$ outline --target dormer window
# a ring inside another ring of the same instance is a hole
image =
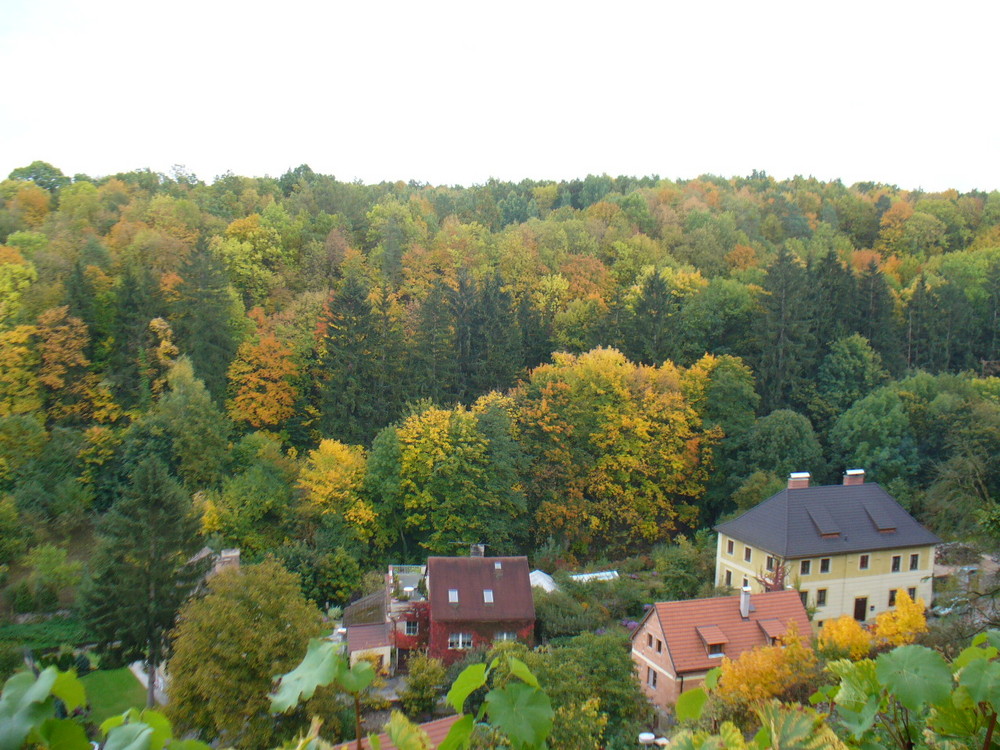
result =
[[[696,630],[706,648],[707,653],[709,657],[720,657],[724,655],[725,645],[729,640],[718,626],[711,625],[697,627]]]
[[[494,564],[494,568],[497,572],[502,570],[502,561],[495,561]]]
[[[484,603],[491,604],[494,602],[493,589],[484,589],[483,594]]]
[[[708,644],[708,657],[720,657],[724,656],[725,644],[721,643],[716,644]]]
[[[448,599],[449,603],[453,604],[457,604],[459,600],[458,597],[458,589],[448,589]]]

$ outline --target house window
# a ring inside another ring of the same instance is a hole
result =
[[[919,569],[919,553],[914,553],[910,555],[909,562],[909,570],[913,571]]]
[[[657,672],[653,669],[651,667],[647,667],[647,683],[650,687],[655,688],[657,684]]]
[[[914,587],[910,587],[906,590],[910,598],[915,601],[916,599],[916,588]]]
[[[799,591],[801,601],[804,607],[808,605],[808,591]]]
[[[742,587],[746,589],[749,585],[749,580],[745,575],[742,579]]]
[[[724,655],[724,644],[720,643],[716,644],[708,644],[708,657],[720,657]]]
[[[826,605],[827,601],[827,589],[818,589],[816,593],[816,604],[818,607]]]
[[[502,570],[502,561],[495,561],[494,564],[494,568],[497,572]]]
[[[448,599],[449,603],[458,603],[458,589],[449,589],[448,594]]]
[[[731,540],[727,540],[727,554],[732,555],[734,554],[734,540],[730,539]]]
[[[458,650],[472,649],[472,633],[453,633],[449,634],[448,647],[449,649]]]
[[[493,590],[489,589],[484,589],[483,593],[484,603],[490,604],[494,603]]]
[[[805,576],[811,574],[811,560],[802,560],[800,563],[800,575]]]
[[[418,635],[419,631],[419,623],[415,621],[405,621],[405,635],[410,636],[414,636]]]
[[[900,572],[901,568],[901,555],[894,555],[891,559],[891,572],[895,573]]]
[[[752,556],[752,551],[749,546],[745,546],[744,551],[744,559],[747,563],[751,562]]]
[[[496,634],[494,641],[513,641],[517,640],[517,635],[515,632],[507,631],[501,631]]]
[[[662,641],[658,638],[656,641],[656,652],[658,653],[662,653]]]
[[[725,574],[725,587],[732,587],[732,571],[726,569]]]
[[[869,569],[869,565],[870,557],[868,554],[862,554],[859,558],[859,570],[865,570]]]
[[[820,563],[820,573],[825,574],[830,572],[830,558],[821,558]]]
[[[770,555],[766,557],[766,569],[769,571],[773,571],[775,567],[774,557]]]
[[[895,606],[896,602],[897,589],[890,589],[888,597],[888,606],[891,607]]]
[[[652,648],[653,644],[653,637],[651,634],[647,634],[647,647]]]

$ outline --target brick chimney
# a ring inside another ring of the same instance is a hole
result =
[[[865,469],[847,469],[843,476],[843,486],[851,486],[864,484],[865,480]]]
[[[740,601],[740,613],[742,618],[746,619],[749,617],[750,609],[750,596],[751,590],[749,586],[746,586],[741,588]]]
[[[797,489],[808,488],[810,485],[811,476],[810,472],[793,472],[789,474],[787,489]]]

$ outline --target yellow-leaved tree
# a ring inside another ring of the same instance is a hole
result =
[[[850,615],[845,614],[838,618],[825,621],[819,636],[819,646],[821,651],[832,657],[848,656],[852,659],[859,659],[868,655],[873,645],[872,634]]]
[[[761,705],[773,698],[788,696],[796,686],[807,682],[813,676],[817,663],[816,656],[806,640],[799,635],[795,623],[791,623],[779,645],[759,647],[744,652],[736,659],[723,658],[718,686],[715,694],[725,703],[734,707],[751,707]]]
[[[900,590],[896,598],[895,608],[881,613],[876,618],[874,633],[876,640],[892,646],[899,646],[911,643],[915,640],[917,635],[928,631],[925,613],[926,606],[923,599],[919,598],[914,601],[905,591]]]
[[[353,528],[361,540],[370,541],[378,529],[378,516],[371,504],[361,497],[360,491],[365,478],[366,466],[366,455],[363,447],[347,445],[332,439],[323,439],[317,448],[310,452],[299,475],[298,485],[304,492],[308,511],[321,514],[339,514],[349,526]]]

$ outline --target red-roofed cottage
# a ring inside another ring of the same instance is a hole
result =
[[[428,647],[429,654],[449,664],[459,660],[467,650],[502,640],[517,640],[532,645],[535,616],[527,557],[472,557],[430,557],[427,562],[427,579],[430,629]]]
[[[632,636],[632,657],[645,693],[654,704],[663,708],[673,704],[682,691],[701,685],[708,670],[720,665],[723,656],[735,659],[742,653],[758,646],[772,645],[787,632],[789,625],[794,622],[798,633],[807,638],[811,633],[810,623],[798,592],[794,590],[752,594],[747,589],[737,596],[658,603],[651,608]]]

